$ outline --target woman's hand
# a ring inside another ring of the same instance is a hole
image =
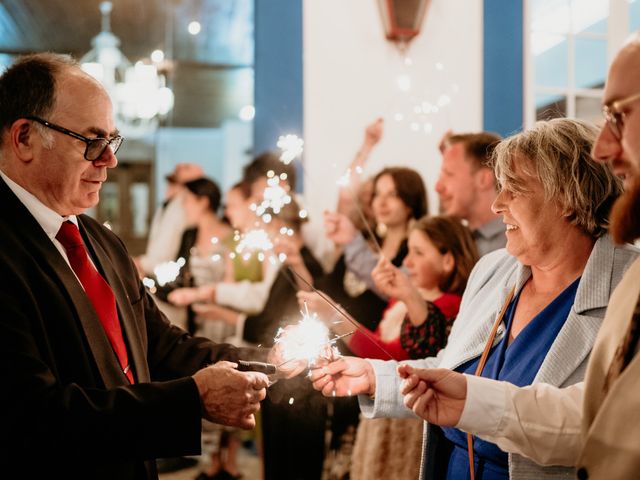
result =
[[[415,289],[409,278],[406,274],[396,267],[385,257],[381,257],[372,272],[371,275],[378,289],[388,297],[403,300],[409,292]]]
[[[374,370],[370,363],[364,359],[356,357],[340,357],[340,358],[319,368],[311,369],[310,378],[315,389],[322,392],[324,396],[348,396],[362,394],[374,395],[376,383]]]
[[[180,288],[174,290],[169,293],[167,298],[169,302],[177,306],[185,306],[190,305],[196,302],[210,302],[215,300],[215,294],[216,284],[208,284],[200,287]]]
[[[191,304],[199,300],[198,293],[198,288],[179,288],[172,291],[168,294],[167,299],[171,304],[178,306],[186,306]]]
[[[358,231],[352,222],[346,215],[336,212],[324,211],[324,220],[326,233],[327,237],[337,245],[343,246],[349,244],[357,236]]]
[[[193,311],[200,317],[206,320],[221,320],[233,326],[237,324],[240,315],[234,310],[212,303],[194,303],[192,306]]]

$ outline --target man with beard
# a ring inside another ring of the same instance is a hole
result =
[[[640,259],[629,268],[611,298],[606,315],[591,355],[585,382],[562,389],[539,383],[522,389],[505,382],[464,375],[443,369],[418,370],[406,365],[398,367],[398,374],[405,379],[402,388],[405,404],[426,421],[443,426],[454,426],[495,443],[505,451],[526,456],[541,464],[576,466],[579,479],[637,478],[640,467],[640,397],[637,393],[637,383],[640,378],[640,357],[638,353],[640,332]],[[640,83],[640,34],[636,33],[617,55],[611,67],[605,88],[603,113],[606,121],[594,145],[592,153],[595,159],[609,163],[616,174],[624,179],[625,193],[614,206],[611,217],[611,232],[617,242],[632,242],[640,237]]]

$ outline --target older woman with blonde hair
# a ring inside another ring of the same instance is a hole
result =
[[[507,381],[520,386],[543,382],[558,386],[571,385],[583,379],[588,358],[611,293],[626,269],[639,254],[630,246],[615,246],[606,232],[610,207],[621,192],[621,183],[607,166],[593,161],[589,151],[598,131],[587,123],[567,118],[538,123],[531,129],[502,141],[494,152],[495,169],[501,189],[493,207],[507,225],[507,247],[481,258],[472,273],[446,347],[436,356],[407,363],[419,368],[440,367]],[[454,428],[441,428],[426,424],[422,478],[468,479],[470,469],[477,479],[566,478],[574,473],[568,468],[539,466],[523,457],[503,452],[494,444],[473,438]],[[313,372],[314,387],[328,394],[359,393],[361,407],[366,416],[405,416],[413,413],[403,405],[397,363],[343,357]]]

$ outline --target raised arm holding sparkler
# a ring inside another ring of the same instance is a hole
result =
[[[340,187],[337,209],[338,212],[348,216],[355,224],[361,221],[356,209],[359,208],[356,204],[360,201],[357,197],[362,187],[361,178],[364,170],[365,164],[368,159],[371,152],[381,139],[384,131],[384,120],[380,116],[366,127],[363,142],[345,173],[339,178],[337,183]]]

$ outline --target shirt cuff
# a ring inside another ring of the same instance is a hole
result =
[[[498,430],[501,422],[506,412],[506,406],[505,397],[508,386],[506,382],[498,381],[472,375],[465,374],[467,382],[467,390],[466,399],[462,414],[456,428],[471,433],[481,435],[494,435]]]
[[[399,387],[399,378],[397,374],[397,367],[398,363],[395,361],[387,361],[368,359],[367,360],[373,367],[376,380],[376,386],[374,399],[367,395],[359,395],[358,398],[361,410],[363,414],[366,418],[374,418],[383,416],[387,416],[398,409]]]

